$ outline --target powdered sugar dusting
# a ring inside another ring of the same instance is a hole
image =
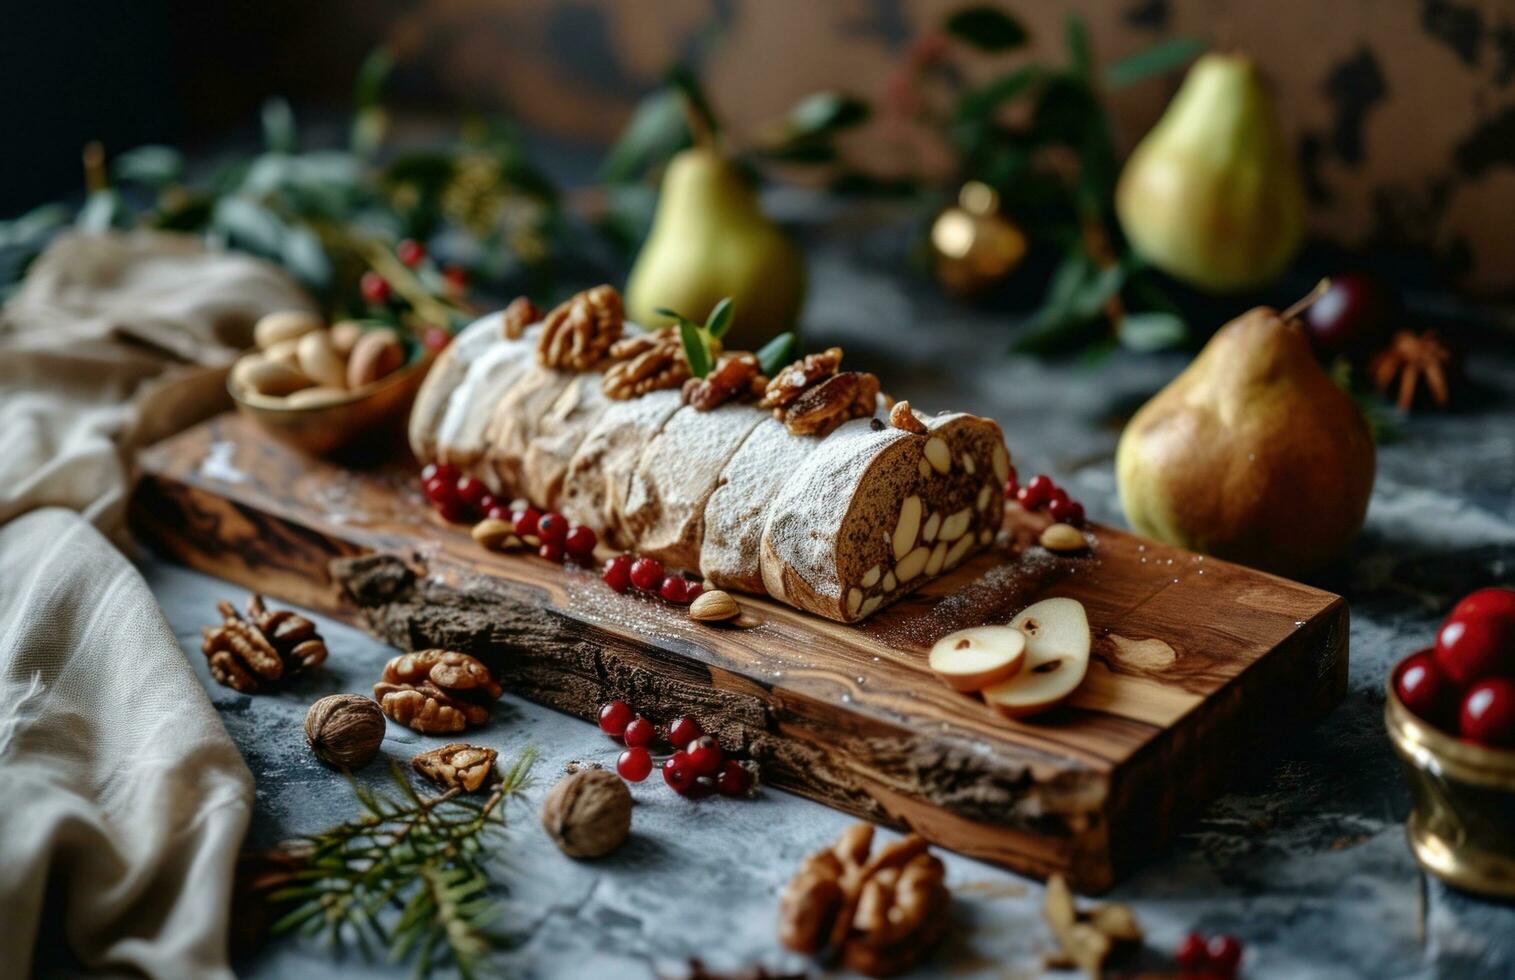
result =
[[[484,453],[486,428],[495,406],[533,363],[531,356],[539,329],[531,328],[517,340],[502,340],[497,330],[492,332],[493,345],[470,362],[467,373],[452,394],[438,432],[438,455],[442,460],[469,465]]]
[[[665,390],[652,392],[637,398],[612,402],[589,432],[570,461],[559,504],[562,513],[572,521],[594,527],[603,534],[615,527],[614,514],[625,492],[625,486],[643,450],[681,405],[679,392]]]
[[[418,392],[409,422],[408,433],[411,448],[418,458],[427,460],[436,448],[440,423],[451,405],[451,396],[465,377],[473,361],[495,344],[501,336],[498,326],[503,314],[495,313],[477,320],[462,330],[452,343],[440,354],[430,369]]]
[[[776,419],[768,418],[762,421],[727,463],[705,509],[705,532],[700,557],[700,571],[713,585],[762,593],[760,549],[767,512],[782,484],[822,442],[813,436],[794,436]]]
[[[609,404],[601,388],[601,375],[595,373],[578,375],[541,420],[536,437],[528,447],[523,468],[525,495],[533,499],[540,499],[543,507],[556,509],[568,466],[574,453]]]

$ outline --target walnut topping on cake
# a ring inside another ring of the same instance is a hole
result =
[[[845,422],[855,418],[868,417],[874,413],[880,389],[877,376],[862,372],[837,372],[843,356],[842,348],[834,347],[820,353],[807,355],[777,373],[767,385],[759,407],[772,409],[775,418],[782,422],[791,433],[798,435],[826,435]]]
[[[789,405],[809,388],[837,373],[844,352],[837,346],[822,352],[806,355],[777,373],[767,385],[764,397],[760,404],[762,408],[778,409]]]
[[[625,401],[658,390],[678,390],[691,376],[677,330],[671,327],[629,337],[619,341],[609,349],[609,356],[614,363],[605,372],[601,387],[608,398]]]
[[[577,294],[552,310],[546,317],[538,344],[538,360],[545,366],[564,370],[585,371],[594,368],[621,336],[624,322],[622,301],[619,292],[609,285],[601,285]]]
[[[540,311],[529,297],[519,296],[508,305],[502,314],[502,335],[507,340],[515,340],[521,337],[527,327],[541,319]]]
[[[756,356],[747,352],[737,352],[725,356],[716,367],[703,379],[690,379],[685,382],[683,390],[683,401],[699,411],[710,411],[729,401],[758,397],[763,393],[769,380],[762,375]]]

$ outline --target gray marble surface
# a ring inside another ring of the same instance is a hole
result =
[[[1472,409],[1412,417],[1382,449],[1368,526],[1348,564],[1318,583],[1347,595],[1352,609],[1350,694],[1334,714],[1308,731],[1280,731],[1271,754],[1236,760],[1236,785],[1166,851],[1112,893],[1135,907],[1155,950],[1166,952],[1189,929],[1235,933],[1247,942],[1247,977],[1515,977],[1515,909],[1456,893],[1420,875],[1406,846],[1402,822],[1409,802],[1382,726],[1382,687],[1390,663],[1428,641],[1439,618],[1457,597],[1476,586],[1515,579],[1515,355],[1497,351],[1472,360]],[[692,956],[717,969],[801,970],[808,964],[778,947],[773,937],[777,893],[801,856],[831,840],[850,819],[809,801],[768,789],[755,801],[684,801],[654,778],[632,788],[637,803],[632,841],[603,862],[579,863],[561,856],[535,819],[541,797],[570,759],[612,764],[618,748],[592,726],[508,696],[481,740],[509,754],[534,744],[541,752],[536,785],[510,813],[514,843],[498,877],[510,886],[510,925],[522,942],[503,962],[521,975],[537,977],[678,976]],[[871,255],[867,236],[833,247],[824,234],[812,249],[812,292],[806,316],[810,346],[844,345],[852,362],[877,370],[889,390],[928,410],[949,407],[991,414],[1004,424],[1022,474],[1046,470],[1086,503],[1094,519],[1120,524],[1111,457],[1123,418],[1178,370],[1184,358],[1117,356],[1094,367],[1003,357],[1008,319],[948,303],[900,275],[896,254]],[[197,648],[199,628],[231,586],[151,559],[143,568],[257,780],[252,846],[328,825],[353,811],[350,789],[307,754],[299,726],[308,703],[329,692],[365,692],[392,651],[346,626],[322,621],[332,653],[325,670],[285,693],[249,698],[210,683]],[[948,856],[949,882],[955,889],[952,938],[919,975],[1036,977],[1047,944],[1037,884],[979,862]],[[250,977],[398,974],[398,968],[332,958],[322,947],[284,939],[237,966]],[[383,752],[403,762],[422,744],[418,736],[392,725]]]

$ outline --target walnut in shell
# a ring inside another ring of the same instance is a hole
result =
[[[325,697],[314,703],[308,711],[304,725],[304,731],[312,752],[324,763],[336,769],[357,769],[369,763],[378,754],[385,732],[385,718],[378,704],[371,699],[353,694],[339,694]]]
[[[206,656],[211,674],[218,683],[244,693],[253,693],[279,683],[297,673],[320,665],[326,657],[327,649],[313,621],[291,610],[268,611],[261,596],[254,594],[249,599],[245,617],[224,599],[216,606],[224,619],[220,625],[202,628],[202,650]]]
[[[483,786],[494,769],[497,753],[494,749],[460,743],[452,743],[447,745],[418,754],[412,758],[412,766],[418,773],[444,789],[457,789],[471,793]]]
[[[541,816],[543,827],[565,854],[577,858],[592,858],[605,855],[618,848],[630,832],[632,798],[623,780],[609,771],[600,769],[583,769],[567,775],[554,786],[544,801]]]
[[[503,690],[485,665],[474,657],[460,652],[430,649],[395,657],[386,665],[380,682],[374,685],[374,696],[387,716],[424,734],[456,733],[485,723],[489,716],[489,703],[499,698]]]

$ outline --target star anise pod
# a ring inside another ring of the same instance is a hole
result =
[[[1369,363],[1369,375],[1375,386],[1387,396],[1393,388],[1397,406],[1402,411],[1408,411],[1421,391],[1422,382],[1439,408],[1447,408],[1451,396],[1449,378],[1454,369],[1454,354],[1434,331],[1428,330],[1418,334],[1409,330],[1402,330],[1395,335],[1387,348],[1375,355]]]

